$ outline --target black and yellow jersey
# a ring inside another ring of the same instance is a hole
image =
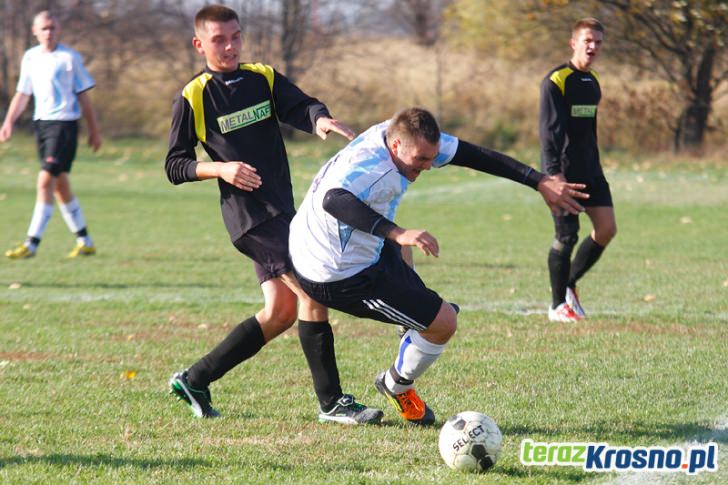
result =
[[[601,89],[595,71],[586,72],[577,70],[570,62],[559,66],[548,73],[541,83],[539,129],[541,145],[541,166],[543,171],[550,175],[563,173],[568,181],[586,182],[603,175],[600,163],[597,142],[597,107],[601,98]]]
[[[322,116],[330,116],[324,104],[304,93],[284,76],[270,66],[262,64],[240,64],[238,70],[226,73],[214,72],[207,68],[188,82],[174,100],[168,151],[165,162],[165,171],[170,181],[175,184],[197,181],[195,146],[200,143],[212,161],[243,161],[255,167],[262,183],[256,190],[248,193],[218,178],[222,215],[231,240],[235,241],[253,227],[281,213],[295,215],[290,172],[279,120],[303,131],[314,133],[316,120]]]

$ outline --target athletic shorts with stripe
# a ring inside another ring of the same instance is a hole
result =
[[[305,292],[316,301],[326,306],[355,316],[403,326],[420,331],[425,329],[433,322],[439,311],[443,301],[436,292],[427,288],[416,272],[405,263],[401,255],[401,247],[392,241],[386,240],[382,249],[379,261],[370,267],[351,277],[338,281],[326,283],[313,282],[297,274],[300,283]]]

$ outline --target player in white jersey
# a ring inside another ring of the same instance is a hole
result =
[[[35,99],[34,122],[41,166],[36,185],[36,202],[26,241],[4,254],[11,259],[24,259],[34,256],[53,212],[53,201],[55,197],[67,226],[76,236],[76,243],[69,257],[95,254],[95,248],[89,235],[84,216],[79,203],[71,189],[69,176],[77,145],[78,121],[82,115],[86,121],[89,134],[88,144],[95,152],[101,146],[101,139],[97,122],[88,91],[95,86],[94,81],[85,68],[80,55],[74,50],[58,43],[60,28],[58,20],[46,10],[36,15],[31,29],[40,44],[24,53],[16,94],[12,99],[0,131],[0,142],[6,142],[12,135],[14,123],[25,109],[31,97]]]
[[[404,326],[409,329],[400,340],[399,352],[391,368],[376,377],[375,386],[394,406],[407,422],[419,425],[434,424],[435,415],[416,393],[413,384],[439,356],[456,330],[457,316],[455,308],[426,286],[415,272],[402,259],[401,246],[417,246],[424,254],[439,256],[437,239],[425,230],[399,228],[393,221],[398,204],[408,187],[425,170],[450,164],[464,166],[510,179],[537,189],[552,211],[580,212],[584,208],[574,199],[588,197],[580,191],[585,186],[566,182],[545,175],[509,157],[440,132],[437,122],[429,112],[419,108],[410,108],[397,113],[392,120],[373,126],[333,157],[318,173],[290,227],[289,248],[296,273],[302,287],[313,299],[326,306],[356,316]]]

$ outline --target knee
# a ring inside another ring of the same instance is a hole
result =
[[[36,183],[37,190],[42,191],[51,191],[55,190],[54,178],[51,174],[45,171],[41,171],[37,179],[37,185]]]
[[[434,343],[443,344],[449,341],[455,333],[457,329],[457,314],[450,304],[443,302],[441,309],[436,318],[424,333],[428,335]]]
[[[610,223],[594,231],[594,240],[602,246],[606,246],[617,234],[617,228],[616,223]]]
[[[559,255],[570,256],[578,240],[578,232],[569,232],[567,233],[557,233],[554,238],[553,243],[552,241],[551,251]]]
[[[292,326],[295,322],[297,317],[297,301],[295,297],[281,296],[271,301],[266,303],[263,313],[262,318],[269,322],[274,322],[278,326],[288,328]]]

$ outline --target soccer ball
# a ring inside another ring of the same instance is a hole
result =
[[[487,470],[495,464],[501,452],[502,440],[502,434],[495,422],[489,417],[479,412],[465,411],[450,418],[442,427],[439,437],[439,451],[444,462],[451,468],[463,471],[474,472],[482,472]]]

